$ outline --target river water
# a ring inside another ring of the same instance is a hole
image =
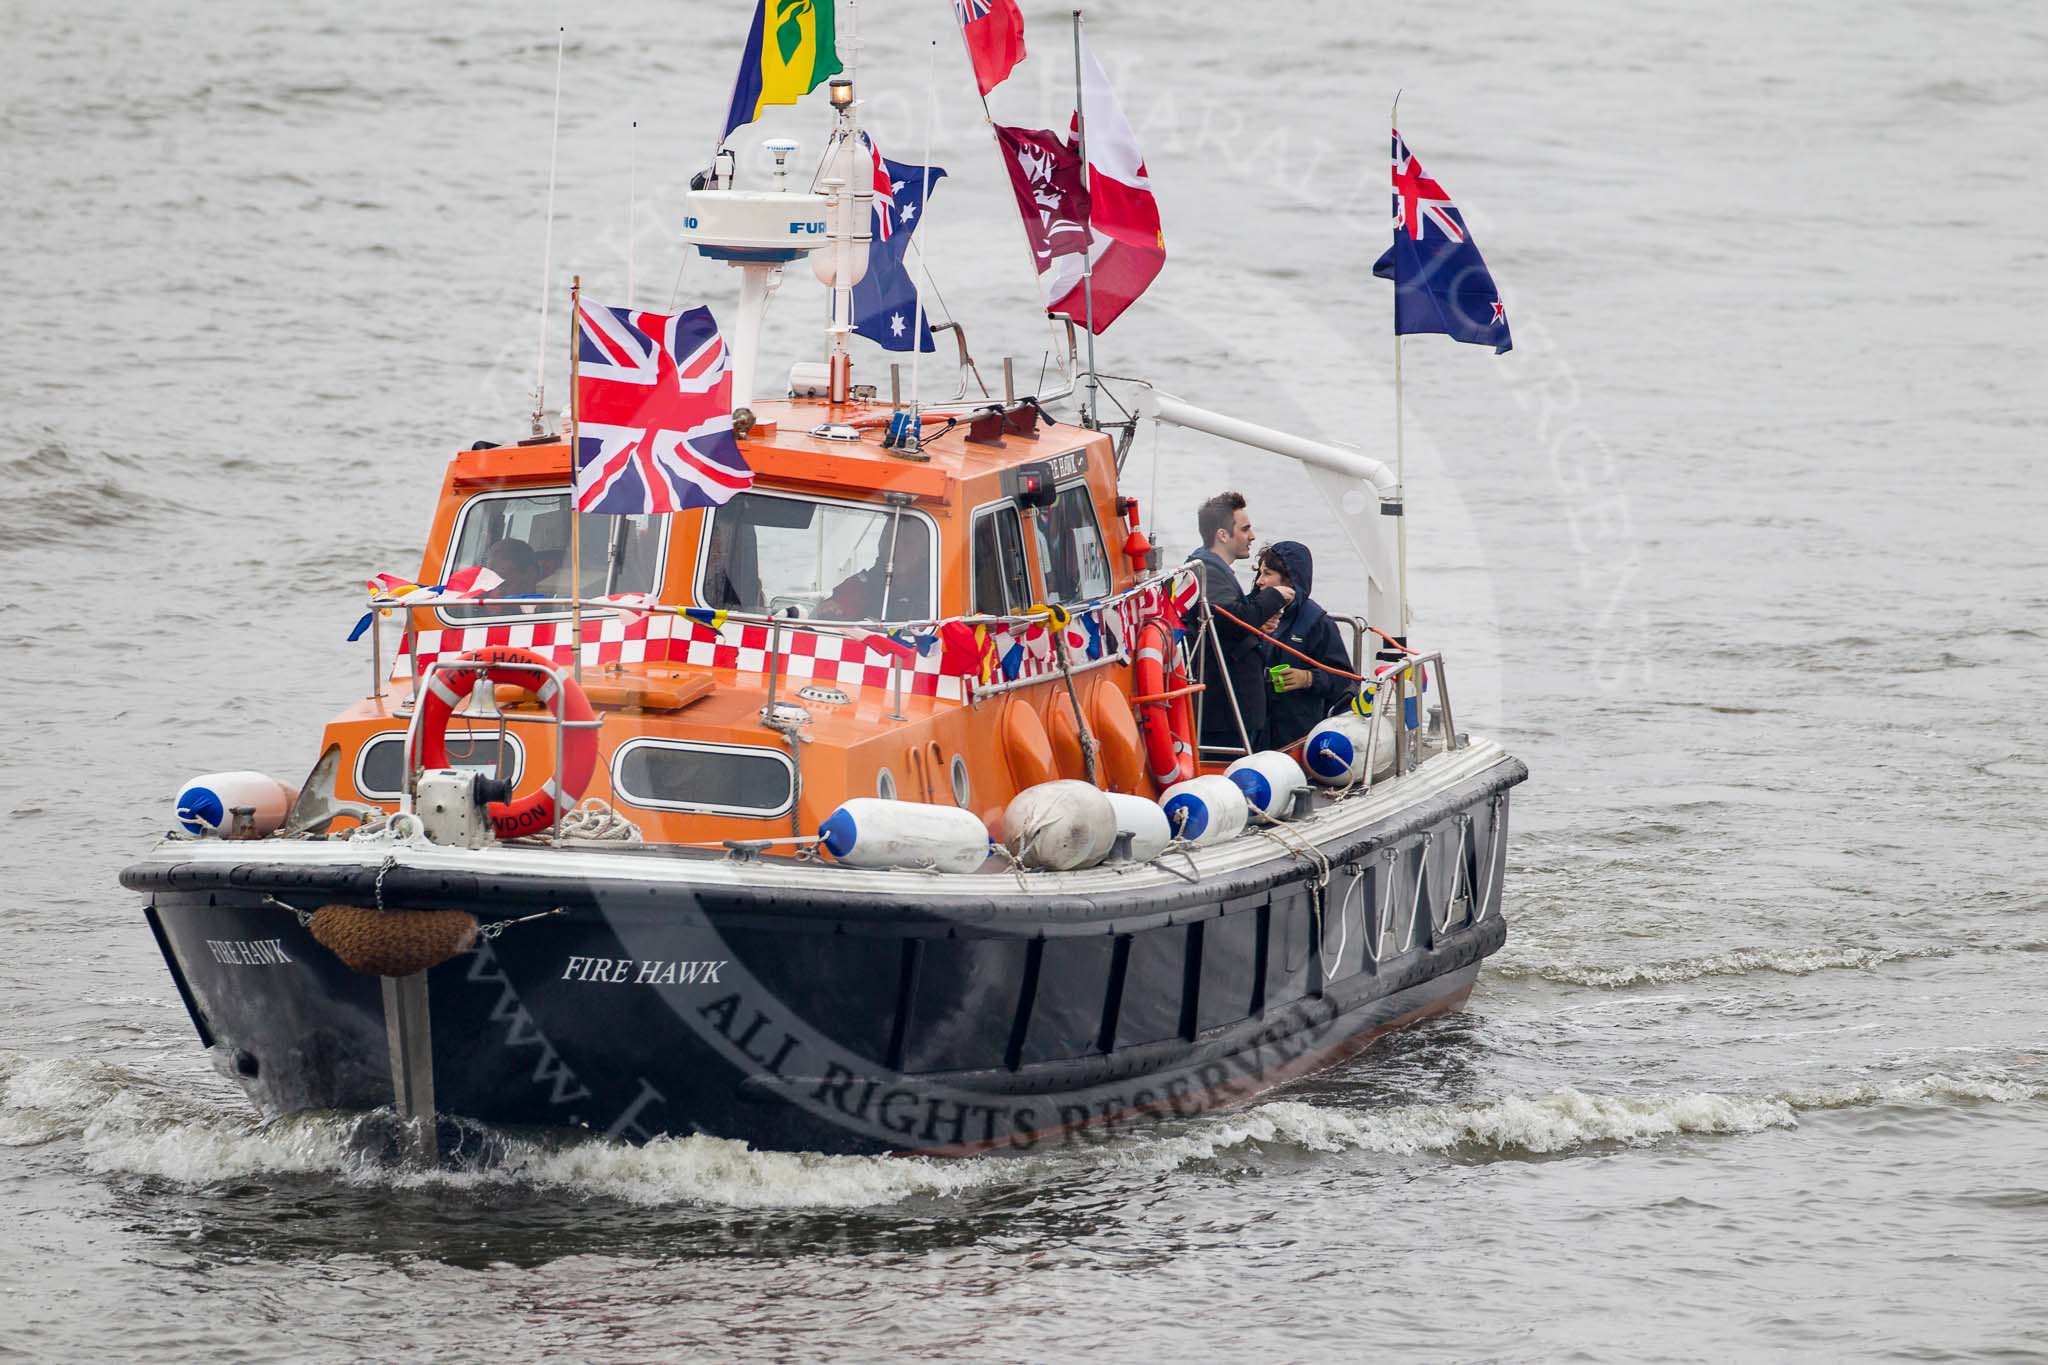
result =
[[[1417,637],[1449,652],[1463,726],[1497,735],[1528,762],[1508,864],[1510,936],[1464,1012],[1258,1104],[1061,1154],[950,1163],[764,1155],[705,1139],[634,1150],[511,1143],[490,1162],[431,1176],[393,1172],[334,1119],[261,1126],[204,1061],[118,869],[163,828],[180,778],[219,767],[303,773],[321,720],[362,690],[367,661],[344,641],[366,572],[415,568],[443,460],[469,440],[521,435],[539,330],[555,6],[17,1],[0,6],[10,79],[0,94],[0,556],[9,588],[0,623],[14,702],[0,761],[7,898],[0,948],[0,1354],[31,1356],[1047,1358],[1402,1355],[1589,1359],[2048,1356],[2048,1035],[2048,733],[2048,478],[2042,477],[2048,20],[2031,5],[1628,5],[1272,15],[1220,3],[1117,7],[1090,28],[1148,151],[1173,256],[1155,290],[1103,339],[1101,363],[1216,407],[1391,453],[1389,295],[1366,271],[1384,238],[1384,108],[1397,86],[1413,151],[1460,200],[1503,290],[1519,346],[1508,357],[1426,336],[1405,352]],[[732,281],[700,261],[679,276],[672,227],[725,100],[745,4],[641,0],[571,13],[550,288],[550,403],[559,403],[567,276],[646,304],[731,300]],[[1045,354],[1021,239],[937,0],[909,15],[868,3],[860,77],[885,149],[918,159],[930,37],[940,42],[932,269],[984,362],[1010,353],[1030,385]],[[1261,532],[1334,545],[1334,521],[1291,467],[1171,436],[1144,437],[1126,476],[1177,552],[1207,491],[1245,486]],[[1065,11],[1027,1],[1034,57],[994,99],[1006,122],[1062,120]],[[811,356],[818,295],[792,280],[775,312],[768,356]],[[1330,551],[1319,594],[1341,602],[1359,576]],[[817,113],[765,121],[818,146]]]

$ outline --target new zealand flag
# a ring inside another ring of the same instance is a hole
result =
[[[878,158],[893,193],[885,197],[878,191],[874,207],[880,221],[870,243],[868,271],[851,292],[855,332],[889,351],[909,351],[913,343],[913,328],[923,351],[935,350],[927,319],[918,316],[916,284],[910,270],[916,265],[909,259],[913,235],[923,214],[928,186],[926,167],[898,162],[883,156]],[[934,188],[947,172],[936,166],[929,168],[929,188]]]
[[[1511,336],[1499,292],[1458,210],[1443,187],[1425,174],[1396,129],[1392,134],[1393,244],[1373,266],[1373,275],[1396,282],[1395,332],[1399,334],[1441,332],[1460,342],[1492,345],[1498,354],[1512,349]]]

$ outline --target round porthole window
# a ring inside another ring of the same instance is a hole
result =
[[[970,789],[968,770],[963,756],[957,754],[953,757],[950,767],[951,786],[956,803],[964,809],[969,805]]]
[[[897,794],[896,783],[892,773],[886,768],[882,768],[879,773],[877,781],[877,794],[881,799],[891,800],[895,799]]]

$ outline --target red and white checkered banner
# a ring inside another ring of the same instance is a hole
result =
[[[648,614],[589,619],[584,622],[581,659],[587,667],[648,662],[678,664],[766,674],[774,628],[728,621],[715,625],[677,616]],[[781,627],[779,674],[793,683],[816,682],[848,687],[889,689],[893,662],[901,660],[904,694],[965,700],[965,679],[942,675],[938,649],[871,632],[821,633],[791,627]],[[572,662],[570,621],[486,625],[422,631],[404,642],[392,676],[409,679],[413,666],[424,668],[436,659],[490,647],[514,646],[530,649],[560,666]]]
[[[892,663],[900,663],[904,694],[960,701],[966,698],[965,679],[941,672],[942,655],[929,636],[926,642],[873,632],[824,633],[781,627],[779,674],[795,683],[815,682],[847,687],[886,689],[892,687]],[[670,660],[691,665],[766,674],[776,628],[728,622],[716,628],[691,619],[678,619]]]
[[[1128,657],[1139,628],[1148,620],[1162,617],[1177,627],[1192,591],[1192,577],[1184,573],[1143,584],[1118,596],[1077,605],[1063,625],[1032,621],[970,627],[960,622],[887,633],[857,630],[806,630],[794,621],[780,627],[726,620],[723,613],[691,609],[678,616],[669,609],[593,617],[583,622],[582,661],[587,666],[652,662],[765,674],[779,632],[777,673],[797,684],[812,682],[863,688],[890,689],[894,666],[900,666],[905,694],[964,701],[974,689],[1036,679],[1059,672],[1056,636],[1063,637],[1073,663]],[[522,646],[564,666],[572,660],[571,622],[558,620],[483,625],[422,631],[404,640],[392,676],[403,679],[436,659],[488,647]]]
[[[394,669],[394,678],[410,678],[413,666],[422,669],[443,655],[458,655],[483,648],[512,646],[529,649],[560,665],[572,663],[571,621],[499,624],[421,631],[404,639]],[[672,658],[674,618],[648,615],[631,618],[622,616],[588,619],[583,623],[582,660],[585,665],[668,661]]]

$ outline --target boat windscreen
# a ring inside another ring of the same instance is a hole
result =
[[[1053,506],[1032,519],[1038,538],[1038,547],[1048,601],[1064,603],[1083,601],[1108,593],[1113,582],[1088,485],[1079,482],[1061,489]]]
[[[567,597],[572,588],[569,558],[571,505],[567,491],[555,490],[531,493],[486,493],[471,499],[462,510],[448,572],[481,565],[497,573],[503,581],[491,597]],[[663,519],[651,516],[586,516],[581,531],[581,587],[586,598],[630,592],[655,592],[659,584]],[[440,613],[449,621],[477,621],[538,614],[558,615],[558,609],[497,606],[466,607],[443,605]]]
[[[931,526],[921,513],[833,502],[790,495],[752,492],[738,495],[711,515],[698,588],[698,602],[714,608],[842,620],[920,620],[935,617]],[[898,542],[891,566],[891,525]]]

